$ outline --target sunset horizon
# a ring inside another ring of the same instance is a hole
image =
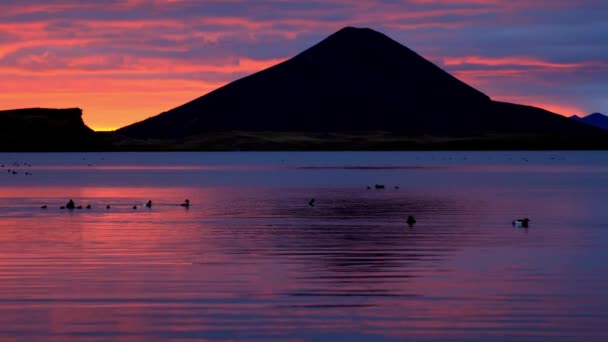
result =
[[[598,0],[0,0],[0,200],[0,339],[19,341],[425,341],[429,342],[608,341],[608,275],[604,261],[608,259],[608,100],[606,84],[608,77],[608,1]]]
[[[413,0],[397,2],[379,1],[365,4],[344,0],[323,3],[262,1],[255,4],[241,3],[141,0],[83,3],[75,1],[46,1],[32,0],[27,2],[9,1],[0,5],[0,69],[3,75],[0,97],[0,110],[35,107],[54,108],[82,108],[84,122],[95,131],[114,130],[159,114],[193,100],[236,80],[273,66],[296,55],[346,26],[367,27],[385,34],[416,52],[452,75],[496,100],[535,106],[566,116],[605,112],[608,104],[601,85],[608,76],[608,63],[601,33],[605,25],[601,18],[605,5],[598,1],[565,1],[558,4],[543,0],[534,3],[466,0],[448,1]]]

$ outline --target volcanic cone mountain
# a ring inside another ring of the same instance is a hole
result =
[[[382,131],[411,136],[459,137],[489,134],[537,134],[598,136],[605,134],[598,130],[538,108],[491,101],[489,97],[457,79],[406,47],[375,30],[347,27],[285,62],[238,80],[181,106],[118,130],[119,134],[140,139],[171,139],[203,135],[213,132],[244,131],[251,132],[344,132]]]

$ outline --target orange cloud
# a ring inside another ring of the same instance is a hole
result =
[[[211,82],[157,79],[143,80],[126,80],[98,79],[93,77],[88,79],[53,80],[52,78],[41,81],[25,80],[18,80],[0,83],[0,102],[5,109],[36,106],[57,108],[78,107],[83,108],[83,118],[86,124],[96,130],[112,130],[152,116],[198,97],[215,89],[227,82]]]
[[[96,130],[117,128],[179,105],[240,77],[267,68],[284,60],[286,56],[308,47],[316,39],[331,33],[344,26],[367,26],[381,30],[388,28],[394,32],[411,33],[410,37],[424,46],[432,42],[433,55],[445,56],[444,42],[451,44],[461,28],[469,28],[482,23],[481,30],[497,21],[528,20],[524,12],[527,8],[554,9],[576,5],[576,0],[555,1],[445,0],[410,0],[395,2],[379,2],[344,0],[329,0],[321,2],[273,1],[246,2],[237,0],[213,3],[176,0],[125,0],[108,5],[103,3],[66,0],[52,2],[33,0],[25,4],[14,1],[0,5],[0,73],[3,77],[0,87],[0,105],[2,109],[38,106],[83,108],[85,121]],[[538,56],[512,56],[484,57],[482,48],[475,56],[435,58],[455,76],[474,86],[492,87],[502,81],[513,83],[533,80],[542,85],[542,75],[562,73],[565,77],[579,70],[606,70],[606,62],[554,62]],[[270,45],[279,46],[289,44],[288,52],[263,50]],[[499,97],[506,92],[500,90],[487,94]]]
[[[560,63],[543,61],[537,58],[525,56],[486,57],[475,56],[467,56],[463,57],[447,57],[442,60],[445,66],[466,65],[499,66],[526,66],[550,68],[565,69],[571,69],[580,68],[587,65],[584,63]]]
[[[175,75],[184,75],[209,72],[224,75],[223,79],[236,77],[232,75],[253,73],[279,63],[285,59],[257,60],[246,58],[230,58],[222,64],[197,64],[190,62],[178,63],[169,59],[151,58],[127,58],[122,64],[115,67],[87,70],[87,66],[104,65],[104,56],[85,56],[69,60],[67,65],[61,67],[38,70],[25,70],[14,67],[0,67],[0,73],[8,75],[0,85],[0,102],[5,109],[35,106],[61,108],[78,106],[84,109],[83,119],[94,130],[112,130],[141,120],[177,106],[207,93],[224,85],[231,79],[220,81],[188,80]],[[130,77],[144,77],[139,79]]]

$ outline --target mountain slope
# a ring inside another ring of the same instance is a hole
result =
[[[532,107],[494,102],[486,95],[460,81],[406,47],[374,30],[346,27],[291,59],[272,67],[231,83],[197,99],[169,111],[120,129],[118,133],[136,139],[179,139],[213,133],[233,131],[260,132],[341,132],[386,131],[406,136],[477,136],[489,134],[566,134],[576,136],[600,136],[601,132],[558,115]]]
[[[428,125],[425,115],[457,110],[478,112],[480,107],[489,103],[488,97],[458,80],[405,47],[385,36],[369,29],[344,28],[320,43],[287,61],[263,71],[236,81],[211,93],[156,117],[120,130],[127,135],[143,137],[176,137],[216,130],[300,130],[304,131],[371,130],[397,126]]]
[[[605,115],[600,113],[593,113],[582,118],[575,115],[570,117],[571,119],[588,124],[589,125],[600,128],[606,130],[608,130],[608,116]]]

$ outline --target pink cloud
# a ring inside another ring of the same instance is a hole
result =
[[[526,56],[516,56],[494,57],[468,56],[464,57],[445,57],[443,60],[443,64],[447,66],[473,65],[490,66],[523,66],[536,67],[560,69],[575,69],[583,67],[591,63],[561,63],[544,61],[534,57]]]
[[[507,31],[514,28],[513,23],[532,21],[542,16],[537,10],[566,12],[580,5],[580,1],[570,0],[559,1],[439,0],[415,0],[391,2],[336,0],[306,2],[290,1],[267,1],[245,2],[241,0],[209,2],[197,2],[186,0],[132,0],[116,2],[110,6],[101,2],[30,0],[24,3],[14,1],[0,5],[0,70],[4,83],[15,87],[1,86],[3,107],[38,106],[46,105],[79,106],[85,108],[85,120],[93,125],[113,126],[108,122],[115,118],[115,127],[123,124],[123,116],[135,121],[202,94],[237,78],[269,67],[310,46],[315,40],[346,26],[370,26],[381,31],[388,29],[394,39],[414,40],[438,57],[434,59],[456,76],[488,93],[492,97],[509,96],[528,91],[526,87],[517,87],[507,94],[504,84],[557,84],[555,80],[542,81],[545,75],[564,75],[564,83],[571,82],[579,70],[605,73],[608,68],[602,58],[555,58],[573,62],[557,62],[544,56],[518,52],[500,55],[501,41],[484,46],[468,36],[483,36],[489,28],[497,25]],[[101,94],[108,102],[129,105],[125,110],[106,103],[116,115],[109,115],[97,98],[93,94]],[[146,105],[145,98],[159,96],[157,111]],[[65,89],[58,102],[51,100],[58,89]],[[271,53],[260,53],[267,46],[279,47]],[[162,86],[167,86],[170,96],[162,97]],[[281,52],[281,46],[290,46],[289,52]],[[463,54],[474,54],[462,57],[444,56]],[[27,94],[27,89],[42,95]],[[181,89],[174,82],[184,82]],[[460,38],[466,43],[454,44]],[[193,74],[204,79],[193,80]],[[114,96],[120,101],[112,101],[109,96]],[[484,53],[484,49],[490,49],[494,53]]]

